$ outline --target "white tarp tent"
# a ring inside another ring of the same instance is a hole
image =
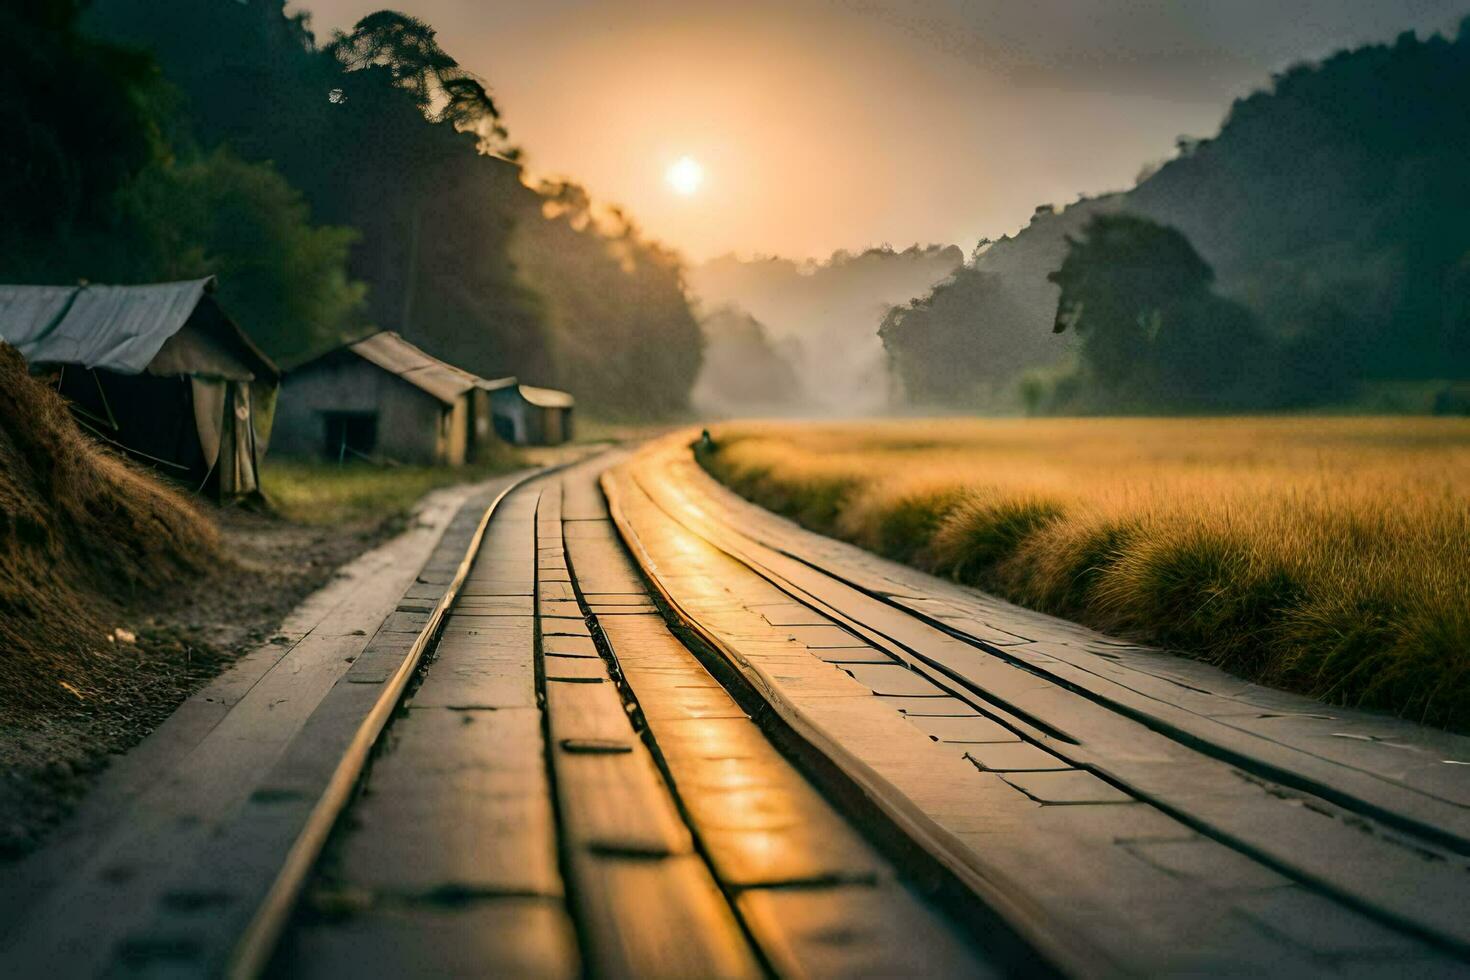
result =
[[[58,384],[85,426],[132,453],[203,484],[212,482],[221,496],[253,493],[259,490],[258,467],[265,450],[280,371],[221,310],[211,295],[216,281],[211,277],[189,281],[131,286],[88,285],[70,286],[0,285],[0,338],[14,345],[33,366],[58,369]]]

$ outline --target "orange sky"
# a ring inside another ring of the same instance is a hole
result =
[[[738,3],[661,0],[541,0],[535,4],[468,0],[398,0],[398,8],[433,23],[446,50],[488,81],[533,174],[571,176],[600,200],[624,204],[646,229],[696,260],[728,251],[808,257],[883,243],[956,242],[968,249],[981,235],[998,236],[1024,224],[1036,205],[1130,185],[1142,165],[1169,156],[1176,136],[1213,134],[1230,100],[1290,61],[1363,40],[1389,38],[1403,26],[1433,29],[1452,26],[1467,0],[1295,0],[1176,0],[1171,4],[1109,0],[750,0]],[[368,0],[304,0],[320,36],[382,6]],[[704,165],[707,180],[694,196],[676,196],[663,179],[669,165],[686,154]]]

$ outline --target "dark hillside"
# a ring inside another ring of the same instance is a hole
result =
[[[1274,367],[1253,397],[1288,405],[1343,398],[1362,382],[1470,377],[1470,169],[1470,29],[1462,28],[1456,38],[1402,36],[1394,44],[1367,46],[1290,69],[1261,91],[1235,103],[1215,139],[1180,141],[1180,153],[1126,193],[1085,200],[1064,209],[1041,208],[1022,232],[979,249],[973,269],[999,277],[984,282],[984,292],[959,303],[954,283],[942,286],[913,306],[949,310],[944,316],[919,315],[911,345],[901,329],[888,328],[884,340],[906,376],[929,367],[943,375],[959,350],[1014,344],[1012,360],[1032,369],[1053,365],[1066,356],[1064,345],[1048,345],[1033,335],[1050,331],[1061,293],[1046,277],[1061,266],[1069,245],[1098,213],[1131,212],[1182,232],[1213,270],[1219,294],[1246,306],[1274,346]],[[920,393],[963,406],[968,395],[951,388]]]
[[[1385,378],[1462,377],[1470,373],[1470,338],[1462,311],[1464,284],[1454,277],[1470,254],[1470,115],[1470,31],[1463,26],[1457,39],[1401,37],[1394,43],[1341,52],[1318,65],[1300,65],[1275,78],[1272,87],[1235,103],[1218,137],[1192,145],[1127,195],[1125,206],[1183,231],[1215,269],[1222,292],[1250,305],[1276,335],[1290,339],[1325,331],[1361,350],[1363,376]]]
[[[484,376],[516,375],[528,383],[568,387],[594,414],[659,416],[683,410],[699,366],[698,326],[684,293],[681,258],[642,235],[630,219],[593,202],[569,180],[529,188],[488,83],[462,68],[441,45],[431,25],[388,9],[367,15],[348,32],[317,38],[303,16],[287,16],[284,0],[206,4],[191,0],[97,0],[87,21],[92,31],[110,40],[141,47],[157,58],[166,80],[177,88],[187,123],[206,148],[223,147],[249,161],[269,161],[308,201],[313,218],[355,231],[347,272],[367,286],[366,321],[398,331],[431,352]]]

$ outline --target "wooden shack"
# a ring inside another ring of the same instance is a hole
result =
[[[281,453],[341,460],[390,461],[423,465],[462,465],[470,454],[473,395],[482,379],[431,356],[392,331],[384,331],[329,352],[290,371],[283,380],[276,415],[274,448]]]
[[[513,383],[490,392],[494,428],[502,440],[517,445],[558,445],[572,440],[574,400],[568,392]]]
[[[269,439],[279,371],[214,300],[215,279],[139,285],[89,285],[69,286],[0,285],[0,338],[14,345],[37,372],[51,376],[83,428],[141,462],[192,487],[225,498],[253,495],[259,492],[259,468]]]

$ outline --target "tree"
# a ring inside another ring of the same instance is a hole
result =
[[[409,93],[428,120],[453,126],[456,130],[473,132],[479,137],[481,150],[515,160],[520,150],[507,144],[508,134],[500,122],[500,113],[480,78],[459,65],[438,43],[436,31],[422,20],[394,11],[382,10],[360,19],[350,33],[339,33],[325,49],[349,71],[377,68],[385,70],[393,85]]]
[[[73,0],[48,0],[0,12],[0,43],[11,47],[0,68],[7,76],[0,90],[0,124],[8,136],[0,145],[0,205],[13,220],[0,221],[0,279],[27,282],[143,282],[218,275],[222,304],[271,356],[289,362],[334,344],[365,325],[361,315],[363,287],[347,278],[347,255],[355,234],[349,228],[314,226],[302,197],[267,163],[249,163],[226,151],[201,155],[177,112],[182,100],[168,89],[150,55],[89,39],[81,33],[81,7]]]
[[[219,278],[218,298],[231,315],[271,357],[287,367],[340,344],[367,327],[363,315],[364,286],[347,278],[347,255],[356,233],[350,228],[313,226],[303,197],[267,164],[250,164],[222,149],[175,166],[149,168],[124,197],[124,206],[138,232],[128,279],[177,279],[216,274]]]
[[[0,154],[0,261],[7,270],[43,272],[49,255],[73,236],[105,228],[112,217],[113,196],[164,151],[154,103],[163,96],[156,67],[148,56],[84,37],[79,30],[81,4],[76,0],[31,0],[0,7]]]
[[[598,411],[625,418],[657,418],[685,410],[702,362],[703,339],[686,294],[683,264],[678,254],[645,237],[631,217],[616,207],[596,208],[583,187],[560,179],[540,186],[543,220],[518,226],[514,256],[526,280],[543,296],[557,366],[556,379]]]
[[[965,267],[937,286],[928,295],[889,310],[878,330],[893,370],[910,400],[921,403],[972,407],[988,402],[996,389],[1009,387],[1036,356],[1038,346],[1048,346],[1043,339],[1027,333],[1024,313],[999,275]]]
[[[1245,385],[1263,365],[1267,347],[1251,313],[1239,304],[1223,299],[1212,292],[1213,272],[1181,232],[1131,214],[1098,214],[1086,226],[1083,239],[1068,238],[1068,252],[1060,268],[1048,277],[1062,289],[1053,332],[1073,331],[1079,338],[1083,388],[1098,407],[1177,410],[1240,407],[1250,402]]]
[[[699,334],[683,290],[681,263],[628,225],[621,230],[575,228],[542,214],[548,200],[526,185],[489,88],[445,51],[430,25],[392,10],[373,14],[319,46],[304,15],[286,16],[284,0],[253,0],[248,4],[168,0],[97,0],[89,20],[103,35],[150,48],[181,91],[206,156],[222,146],[247,164],[268,163],[302,194],[315,220],[357,231],[348,251],[348,277],[368,284],[365,320],[398,331],[436,355],[484,376],[516,375],[532,384],[567,385],[590,411],[641,411],[650,415],[682,408],[699,365]]]

